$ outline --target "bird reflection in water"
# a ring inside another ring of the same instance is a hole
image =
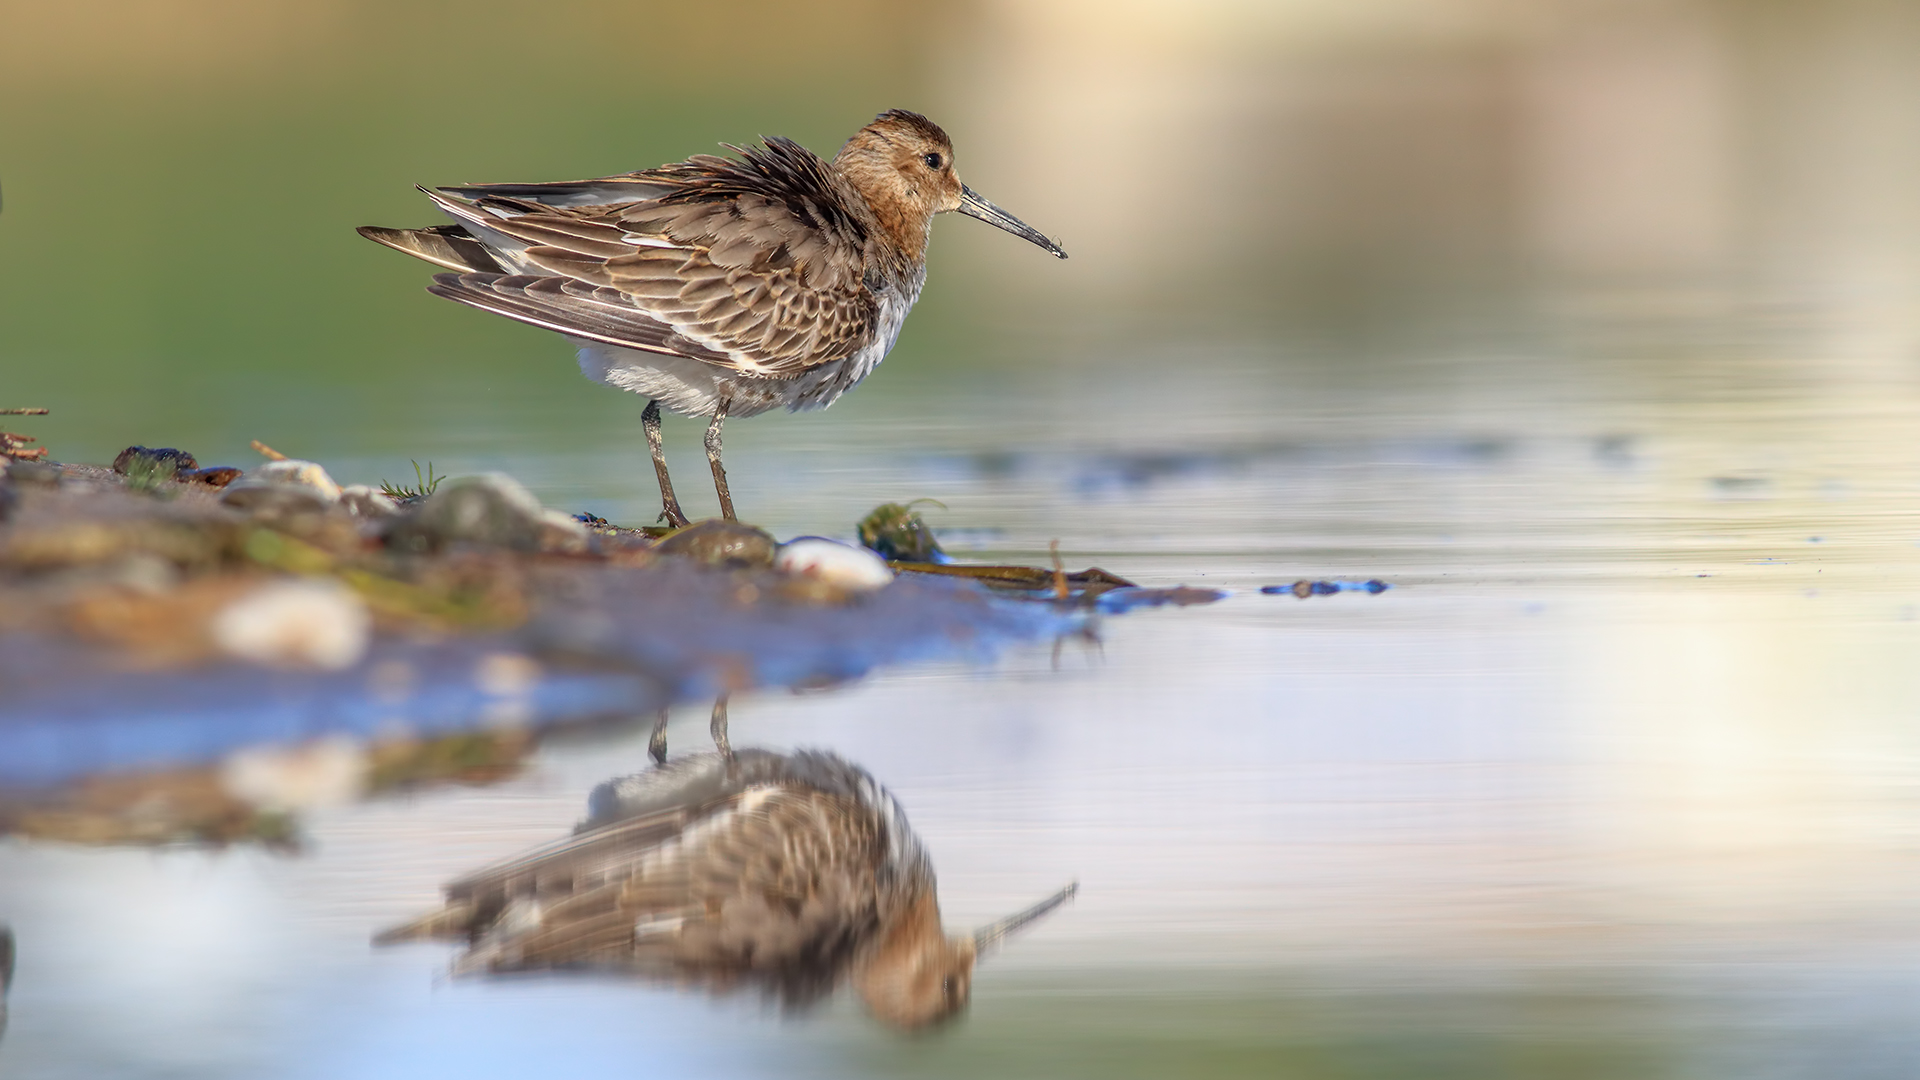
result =
[[[1033,907],[970,934],[947,936],[941,924],[931,861],[898,804],[866,771],[829,752],[746,750],[690,756],[600,785],[589,799],[589,816],[572,835],[448,884],[443,908],[377,936],[378,944],[423,939],[460,941],[468,947],[452,966],[456,975],[575,969],[610,971],[726,991],[756,987],[788,1007],[805,1007],[850,981],[874,1017],[899,1028],[919,1028],[949,1019],[966,1008],[975,959],[1074,895],[1073,884]]]

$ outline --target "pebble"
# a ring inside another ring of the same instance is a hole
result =
[[[356,800],[365,788],[369,772],[368,754],[358,741],[342,734],[294,747],[252,747],[235,752],[222,763],[219,785],[230,795],[261,810],[285,811],[344,805]]]
[[[388,533],[388,545],[404,551],[427,554],[455,542],[525,551],[584,549],[587,541],[586,527],[566,515],[545,509],[523,485],[505,474],[491,473],[449,481],[420,503]]]
[[[353,666],[367,653],[372,621],[364,604],[356,594],[335,582],[320,580],[289,580],[264,585],[227,605],[214,617],[210,629],[215,645],[233,657],[265,665],[340,670]]]
[[[690,525],[666,537],[655,548],[659,554],[689,558],[713,567],[729,569],[763,569],[772,565],[779,545],[771,535],[760,529],[736,522],[711,519]]]
[[[283,518],[312,513],[323,513],[341,500],[341,489],[318,463],[291,459],[267,462],[227,484],[220,496],[221,503],[259,518]]]
[[[151,448],[135,445],[126,448],[117,455],[112,464],[112,472],[125,476],[137,471],[154,472],[163,471],[170,476],[198,469],[197,461],[191,453],[173,448]]]
[[[366,485],[349,485],[341,489],[340,503],[357,517],[374,520],[379,520],[397,516],[401,511],[399,503],[381,491]]]
[[[257,517],[278,518],[313,513],[324,513],[334,505],[334,501],[327,498],[323,490],[304,484],[276,482],[247,476],[227,486],[219,497],[222,504]]]
[[[858,525],[859,537],[862,544],[885,559],[912,562],[946,562],[946,558],[931,530],[911,504],[888,503],[880,506],[866,516]]]
[[[213,466],[176,473],[175,479],[184,483],[192,483],[217,488],[225,488],[243,476],[242,470],[231,466]]]
[[[245,475],[247,480],[257,480],[306,486],[320,492],[328,504],[339,502],[342,490],[321,465],[314,462],[295,459],[282,459],[268,462],[249,471]]]
[[[781,546],[773,564],[775,570],[791,575],[811,577],[850,591],[869,591],[882,588],[891,583],[895,576],[884,560],[872,551],[819,537],[801,537]]]

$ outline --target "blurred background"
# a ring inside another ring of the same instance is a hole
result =
[[[968,184],[1064,243],[1070,262],[958,217],[936,226],[928,288],[887,365],[829,412],[730,425],[728,465],[743,514],[780,534],[844,534],[876,502],[930,495],[949,550],[986,559],[1043,560],[1047,544],[1140,581],[1234,587],[1224,604],[1112,622],[1102,651],[1022,652],[991,669],[936,664],[821,695],[735,702],[734,740],[836,748],[898,792],[936,856],[950,918],[988,919],[1078,875],[1081,898],[984,972],[960,1029],[905,1043],[840,1009],[808,1024],[654,990],[576,982],[447,987],[431,951],[369,954],[366,933],[431,903],[440,880],[570,827],[591,784],[644,762],[637,740],[559,745],[505,786],[334,810],[314,820],[314,855],[97,852],[0,842],[0,914],[20,935],[20,969],[0,1069],[27,1075],[479,1075],[652,1063],[662,1075],[1909,1076],[1920,1045],[1920,305],[1920,6],[1893,0],[1156,0],[702,5],[0,0],[0,406],[49,406],[50,417],[9,420],[67,461],[105,462],[128,443],[187,448],[204,464],[251,464],[250,439],[323,463],[344,483],[504,468],[553,505],[640,525],[654,510],[636,399],[582,380],[562,339],[427,296],[428,268],[356,237],[353,226],[430,224],[417,184],[604,176],[779,133],[826,154],[883,108],[915,108],[947,127]],[[1390,593],[1299,602],[1256,587],[1336,574],[1389,579]],[[675,467],[700,476],[695,424],[667,421]]]

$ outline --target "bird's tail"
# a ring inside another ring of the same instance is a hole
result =
[[[453,901],[442,908],[408,923],[382,931],[374,937],[373,944],[385,945],[421,940],[464,941],[470,936],[476,917],[476,907],[471,901]]]
[[[485,246],[457,225],[444,225],[419,229],[397,229],[363,225],[356,230],[360,235],[383,245],[458,272],[502,273],[507,270],[491,254]]]

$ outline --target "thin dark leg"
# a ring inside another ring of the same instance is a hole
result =
[[[713,710],[710,730],[717,749],[723,757],[729,759],[733,757],[728,734],[728,694],[723,693],[716,700]]]
[[[650,755],[657,764],[665,764],[667,757],[667,742],[666,735],[670,711],[669,707],[662,707],[659,711],[649,742],[648,749]]]
[[[719,402],[705,437],[705,444],[723,517],[727,522],[736,520],[724,469],[721,460],[721,435],[722,427],[729,405],[729,399],[722,397]]]
[[[672,487],[664,454],[660,423],[660,412],[657,400],[650,400],[643,414],[643,423],[662,495],[663,514],[669,525],[678,528],[689,523],[678,503]]]

